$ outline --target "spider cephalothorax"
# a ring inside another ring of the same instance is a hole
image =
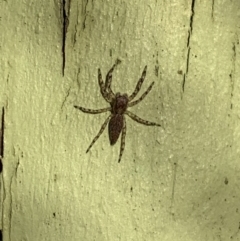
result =
[[[144,120],[127,110],[128,107],[131,107],[137,104],[144,99],[146,95],[150,92],[154,83],[153,81],[151,84],[138,100],[132,101],[135,98],[139,91],[146,75],[147,66],[143,69],[142,75],[137,84],[133,93],[129,96],[126,94],[122,94],[118,93],[114,94],[111,88],[112,74],[113,70],[119,62],[116,62],[113,66],[108,73],[106,77],[105,83],[103,82],[101,72],[98,68],[98,80],[100,88],[101,93],[103,97],[111,106],[106,108],[96,110],[88,109],[78,106],[73,106],[85,113],[96,114],[102,113],[110,110],[111,113],[105,121],[102,126],[99,132],[93,140],[88,148],[87,153],[100,136],[104,130],[108,122],[108,128],[110,144],[113,145],[116,143],[122,131],[121,140],[121,144],[119,157],[118,162],[120,162],[124,149],[125,145],[126,127],[126,123],[124,114],[128,115],[132,119],[139,123],[150,126],[160,126],[162,125]]]
[[[125,94],[121,95],[120,93],[116,93],[115,98],[113,98],[110,104],[111,106],[111,113],[114,114],[124,114],[125,110],[126,111],[128,103],[128,98],[127,94]]]

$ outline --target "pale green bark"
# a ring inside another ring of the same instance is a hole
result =
[[[239,38],[240,34],[240,1],[137,1],[66,1],[65,12],[69,19],[65,45],[66,60],[64,78],[62,74],[62,34],[63,28],[62,1],[9,1],[0,1],[0,62],[0,112],[4,108],[5,118],[3,170],[1,182],[2,217],[1,224],[5,241],[82,240],[86,241],[145,240],[197,241],[208,240],[239,240],[240,180],[240,58]],[[145,100],[130,110],[142,118],[163,124],[164,128],[142,126],[127,117],[127,132],[125,149],[121,163],[117,163],[120,143],[110,147],[106,129],[89,153],[84,152],[109,114],[87,115],[73,108],[73,104],[91,108],[103,108],[108,106],[101,96],[97,81],[97,69],[101,68],[104,77],[117,58],[122,60],[113,75],[113,91],[131,94],[146,64],[148,71],[141,93],[155,80],[155,85]]]

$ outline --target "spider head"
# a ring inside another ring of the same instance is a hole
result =
[[[112,102],[111,105],[112,109],[112,113],[115,114],[124,114],[125,110],[126,111],[128,104],[128,95],[126,94],[121,95],[120,93],[116,93],[115,97]]]

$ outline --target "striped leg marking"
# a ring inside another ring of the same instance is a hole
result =
[[[114,69],[117,65],[121,63],[120,59],[119,61],[118,59],[109,71],[106,76],[105,84],[105,88],[107,92],[109,92],[110,95],[114,96],[114,94],[111,88],[112,76],[112,72],[113,74]]]
[[[94,109],[89,109],[82,107],[78,106],[74,106],[75,108],[80,110],[85,113],[93,114],[97,114],[106,112],[111,110],[111,107],[109,107],[101,109],[93,110]]]
[[[101,127],[100,131],[99,132],[95,138],[93,140],[88,148],[86,152],[87,153],[90,149],[100,136],[103,132],[107,124],[112,116],[111,114],[105,121]]]
[[[105,85],[103,81],[101,71],[99,67],[98,72],[98,81],[100,88],[101,93],[103,97],[107,102],[111,102],[111,100],[107,91],[106,90]]]
[[[150,86],[148,88],[142,95],[139,99],[128,104],[128,107],[130,107],[135,105],[142,101],[150,91],[151,90],[153,85],[154,85],[154,82],[152,82]]]
[[[160,124],[156,123],[141,119],[141,118],[134,114],[129,111],[126,111],[125,114],[126,114],[131,118],[137,122],[141,124],[147,125],[150,126],[161,126]]]
[[[132,99],[133,100],[140,90],[143,82],[145,78],[147,69],[147,66],[145,66],[144,71],[143,69],[142,75],[137,84],[134,91],[129,97],[129,103]]]

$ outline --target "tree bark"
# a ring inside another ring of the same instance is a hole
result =
[[[239,1],[180,0],[166,1],[89,1],[85,0],[75,1],[68,0],[58,1],[25,1],[1,0],[0,5],[0,77],[0,159],[2,163],[1,186],[1,218],[0,223],[4,241],[27,240],[31,241],[60,240],[149,240],[240,240],[239,230],[240,128],[240,50],[239,46],[240,26]],[[162,128],[157,126],[149,127],[139,124],[126,116],[126,142],[122,160],[118,163],[120,141],[110,147],[106,129],[88,153],[84,153],[109,114],[89,115],[74,108],[74,104],[92,109],[106,108],[110,105],[102,98],[98,83],[98,67],[104,78],[116,60],[122,60],[113,73],[112,86],[113,92],[132,94],[146,64],[149,68],[137,100],[154,80],[153,89],[142,102],[130,109],[133,113],[144,119],[162,124]]]

